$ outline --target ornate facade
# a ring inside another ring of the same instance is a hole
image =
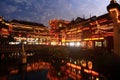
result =
[[[113,38],[112,39],[113,35],[113,24],[112,20],[109,15],[108,13],[97,17],[95,16],[88,18],[89,19],[84,19],[79,17],[75,20],[70,21],[69,23],[65,25],[64,23],[61,23],[62,28],[61,29],[59,28],[58,30],[58,28],[53,31],[57,31],[57,35],[58,34],[62,37],[57,37],[59,38],[59,42],[57,42],[62,44],[60,45],[73,46],[87,48],[102,47],[110,47],[112,49],[113,44],[112,41],[110,45],[108,45]],[[60,20],[56,20],[59,21],[56,23],[60,23]],[[52,28],[52,26],[50,23],[50,27]],[[60,25],[55,26],[57,27]],[[56,22],[55,20],[54,22]]]
[[[24,38],[26,42],[32,44],[48,44],[50,38],[49,37],[49,31],[47,26],[46,28],[43,24],[33,23],[35,22],[21,21],[17,20],[13,20],[10,22],[13,26],[13,31],[12,32],[15,38],[15,39],[19,41],[23,39],[24,41]]]
[[[51,45],[61,45],[62,39],[65,39],[62,37],[65,37],[64,33],[65,35],[64,31],[62,34],[61,32],[63,29],[67,27],[67,25],[71,22],[69,21],[61,20],[53,19],[55,20],[50,20],[49,22],[50,28],[49,33],[50,31]]]
[[[6,25],[5,25],[2,27],[6,29],[7,33],[6,35],[5,32],[4,33],[1,28],[1,34],[3,36],[8,36],[6,37],[10,36],[14,38],[15,42],[18,42],[16,43],[15,44],[19,44],[20,42],[24,40],[25,43],[28,44],[49,44],[50,39],[49,34],[49,28],[44,26],[43,24],[40,24],[32,22],[25,21],[19,20],[14,20],[10,21],[4,23],[9,25],[8,26]],[[12,44],[14,44],[13,42],[9,43]],[[7,28],[5,28],[5,26],[9,27]],[[10,42],[9,40],[8,42]]]

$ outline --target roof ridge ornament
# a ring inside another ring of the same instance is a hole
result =
[[[113,3],[117,3],[116,0],[112,0],[109,2]]]
[[[120,6],[117,2],[116,0],[110,0],[110,3],[107,7],[108,12],[110,11],[108,10],[115,8],[119,10],[120,12]]]

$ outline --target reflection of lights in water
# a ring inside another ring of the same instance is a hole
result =
[[[92,75],[92,80],[94,80],[94,77]]]
[[[61,74],[62,73],[58,72],[58,76],[61,76]]]
[[[72,62],[71,58],[70,61],[71,62]]]
[[[81,74],[81,71],[79,69],[78,73]]]
[[[16,44],[20,44],[20,42],[9,42],[10,45]]]
[[[77,64],[76,60],[75,62],[74,60],[74,64]]]
[[[99,78],[96,78],[96,80],[99,80]]]
[[[73,69],[74,72],[77,70]]]
[[[74,71],[74,68],[72,68],[72,71]]]
[[[33,56],[33,53],[27,53],[27,56]]]
[[[78,58],[77,63],[79,66],[80,64],[80,60]]]
[[[24,43],[25,44],[27,44],[26,40]]]
[[[88,61],[88,68],[91,69],[92,69],[92,62],[90,61]]]
[[[17,53],[18,56],[21,54]]]
[[[15,53],[12,53],[12,57],[14,54]]]
[[[86,67],[86,61],[84,60],[82,60],[81,63],[82,66],[85,67]]]
[[[62,63],[64,63],[64,60],[61,60]]]
[[[17,53],[14,53],[15,56]]]

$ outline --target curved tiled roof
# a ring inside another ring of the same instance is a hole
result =
[[[120,10],[120,6],[116,1],[112,0],[111,1],[110,3],[107,7],[108,12],[110,10],[108,9],[117,8],[118,8],[119,12]]]
[[[46,27],[44,25],[39,23],[26,21],[20,20],[13,20],[10,22],[16,22],[17,23],[29,25],[37,26]]]

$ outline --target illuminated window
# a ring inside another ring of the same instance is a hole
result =
[[[65,43],[62,43],[62,46],[65,46]]]
[[[86,42],[81,42],[81,47],[86,48]]]
[[[67,46],[70,44],[66,43]]]
[[[102,46],[102,42],[97,42],[96,40],[95,45],[97,47],[101,47]]]
[[[107,44],[106,39],[103,43],[103,44],[106,48]]]
[[[77,42],[76,45],[78,48],[80,46],[80,42]]]
[[[74,46],[74,42],[70,42],[70,46]]]
[[[88,44],[88,48],[92,48],[93,46],[92,41],[89,41]]]

